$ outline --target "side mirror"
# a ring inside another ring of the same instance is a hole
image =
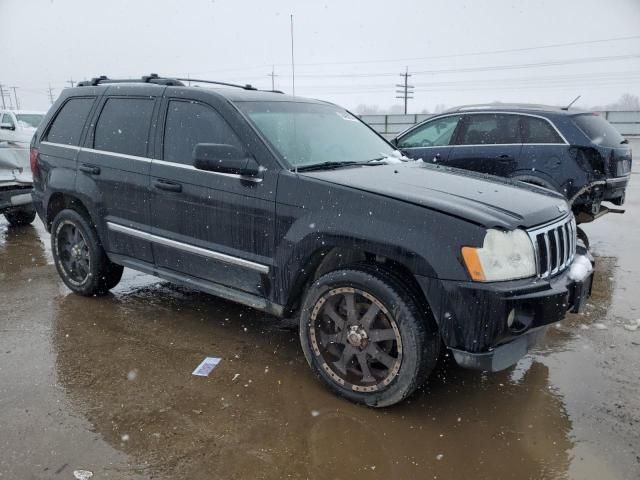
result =
[[[236,174],[244,176],[256,176],[259,172],[259,166],[255,159],[242,150],[234,146],[225,144],[199,143],[194,147],[193,156],[193,166],[200,170],[232,174]]]
[[[5,130],[11,130],[11,131],[15,130],[15,125],[14,125],[10,123],[1,123],[0,125],[0,129]]]

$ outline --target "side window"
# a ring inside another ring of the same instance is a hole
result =
[[[441,146],[449,145],[455,130],[460,120],[461,116],[455,115],[428,122],[422,126],[417,128],[399,141],[398,148],[407,148]]]
[[[484,145],[507,144],[517,144],[521,143],[519,128],[519,115],[495,114],[475,114],[466,116],[464,127],[457,143],[459,145]]]
[[[521,116],[521,125],[523,141],[525,143],[563,143],[562,139],[557,132],[548,121],[540,118],[525,116]]]
[[[53,121],[47,134],[46,141],[69,145],[79,145],[80,139],[84,125],[94,102],[94,98],[84,98],[73,98],[66,102]]]
[[[94,149],[137,156],[146,156],[149,133],[154,105],[154,100],[149,98],[109,98],[105,104],[96,124],[94,139]]]
[[[223,118],[209,106],[194,102],[173,100],[169,102],[165,125],[163,155],[163,160],[172,162],[191,165],[192,161],[192,153],[196,144],[203,143],[229,144],[242,148],[241,142]]]

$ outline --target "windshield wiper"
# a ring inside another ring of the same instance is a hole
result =
[[[343,166],[356,165],[360,163],[355,161],[329,161],[321,163],[301,166],[293,169],[295,171],[304,171],[323,170],[330,169],[339,168]]]

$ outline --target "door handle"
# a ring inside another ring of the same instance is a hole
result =
[[[100,168],[96,166],[87,164],[84,164],[79,167],[80,172],[81,171],[92,175],[99,175],[101,172]]]
[[[177,183],[158,180],[153,182],[153,184],[155,188],[162,190],[174,192],[181,192],[182,190],[182,185],[178,183]]]
[[[509,161],[513,160],[513,157],[509,155],[505,154],[503,154],[497,157],[501,161]]]

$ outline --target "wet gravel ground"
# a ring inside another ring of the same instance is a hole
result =
[[[49,238],[39,221],[30,227],[13,229],[0,220],[0,479],[74,479],[73,470],[92,470],[95,479],[229,479],[242,478],[385,479],[430,478],[443,479],[638,479],[640,475],[640,330],[626,329],[640,317],[640,169],[637,161],[624,216],[609,215],[586,227],[598,262],[593,295],[584,314],[572,315],[549,331],[544,342],[512,369],[492,375],[462,370],[445,360],[423,390],[401,405],[380,411],[355,406],[333,396],[313,378],[300,350],[294,322],[280,322],[261,313],[128,270],[113,294],[100,298],[83,298],[69,293],[57,276],[50,255]],[[208,378],[190,374],[206,355],[223,359]]]

